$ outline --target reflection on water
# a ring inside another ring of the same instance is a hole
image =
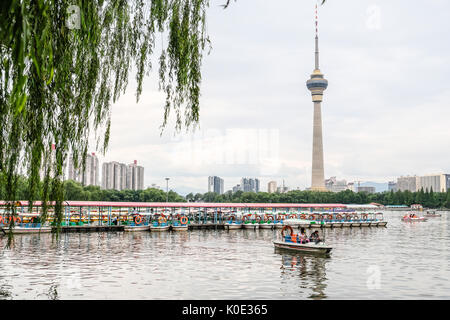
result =
[[[281,272],[282,278],[286,279],[286,283],[297,285],[302,289],[313,291],[309,294],[308,298],[315,299],[323,299],[327,297],[325,293],[326,285],[326,271],[325,266],[327,258],[301,254],[289,254],[285,253],[280,256],[282,261]],[[288,279],[295,279],[291,281]],[[294,281],[298,279],[301,281]]]
[[[450,299],[450,252],[449,218],[447,214],[423,223],[406,223],[400,221],[401,213],[392,212],[384,214],[389,223],[387,228],[326,229],[324,236],[334,249],[329,257],[306,255],[275,250],[271,241],[280,237],[280,230],[196,230],[188,232],[154,232],[64,233],[57,241],[51,234],[17,235],[12,249],[5,249],[6,237],[0,235],[0,299],[357,299]]]

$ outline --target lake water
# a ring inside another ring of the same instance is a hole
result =
[[[114,232],[108,233],[62,233],[59,240],[54,240],[50,234],[34,235],[16,235],[14,248],[5,249],[6,237],[0,235],[0,299],[282,299],[450,299],[450,220],[447,212],[441,212],[443,217],[431,218],[426,222],[407,223],[400,220],[402,212],[385,212],[386,228],[325,229],[326,242],[334,248],[329,258],[275,251],[272,243],[280,234],[280,230],[195,230],[183,233],[168,232],[164,233],[141,232],[137,233]]]

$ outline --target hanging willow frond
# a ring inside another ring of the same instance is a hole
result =
[[[108,144],[111,121],[110,107],[124,92],[128,84],[129,72],[133,65],[136,69],[137,91],[137,101],[142,93],[144,76],[152,70],[151,62],[157,34],[168,39],[160,57],[159,76],[161,89],[166,93],[165,112],[162,128],[166,126],[171,109],[175,112],[177,131],[184,126],[189,127],[198,122],[202,55],[209,42],[205,27],[209,0],[57,0],[2,0],[0,7],[0,182],[5,200],[14,203],[17,195],[17,178],[21,173],[28,176],[29,189],[28,196],[30,203],[37,199],[53,202],[57,223],[61,223],[63,194],[62,184],[64,165],[70,150],[76,163],[83,163],[88,149],[88,138],[92,132],[102,131],[97,142],[105,150]],[[48,207],[45,203],[43,214],[47,214]],[[39,195],[37,190],[45,190]],[[12,206],[11,214],[15,214]]]

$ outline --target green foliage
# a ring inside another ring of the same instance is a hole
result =
[[[102,197],[98,190],[90,190],[80,194],[79,188],[73,185],[63,189],[63,165],[70,151],[76,165],[85,163],[89,136],[93,133],[98,133],[97,147],[104,151],[108,144],[111,121],[110,105],[117,100],[127,87],[129,72],[133,65],[136,69],[137,91],[137,101],[142,91],[144,76],[152,70],[151,61],[157,36],[169,38],[163,42],[159,68],[160,89],[167,95],[162,129],[166,126],[170,111],[174,110],[176,117],[176,127],[179,131],[183,125],[187,128],[198,123],[202,54],[209,43],[206,31],[206,11],[210,0],[95,0],[89,1],[57,0],[3,0],[0,5],[0,186],[3,200],[13,203],[16,199],[54,201],[58,220],[62,219],[61,206],[66,191],[68,195],[77,194],[83,199]],[[27,193],[21,194],[22,187],[19,175],[27,172]],[[80,15],[71,9],[72,4],[78,6]]]
[[[448,191],[447,192],[446,197],[445,204],[444,206],[449,209],[450,209],[450,190]]]
[[[213,192],[189,194],[184,197],[171,190],[168,192],[168,202],[185,202],[246,203],[332,203],[355,204],[366,204],[374,202],[386,205],[402,205],[421,204],[425,207],[432,208],[450,208],[450,191],[443,193],[437,193],[430,190],[415,192],[406,191],[386,192],[371,194],[364,192],[357,193],[347,190],[337,193],[293,190],[286,193],[276,193],[258,192],[260,193],[238,191],[234,193],[228,191],[221,195]],[[63,185],[64,195],[64,200],[91,201],[110,201],[133,202],[166,202],[166,192],[160,189],[150,188],[143,190],[124,190],[120,191],[114,190],[104,190],[97,186],[83,186],[79,183],[71,180],[66,180]],[[17,193],[20,200],[27,199],[28,193],[28,180],[20,175],[17,179],[18,188]],[[0,186],[0,200],[5,196],[5,191]],[[43,184],[39,184],[38,189],[38,193],[42,193]],[[40,200],[36,198],[32,200]]]
[[[223,203],[223,202],[246,203],[331,203],[354,204],[368,204],[373,202],[385,205],[402,205],[421,204],[425,207],[434,208],[441,208],[445,207],[450,208],[450,191],[446,193],[436,193],[421,190],[421,191],[413,193],[409,191],[386,192],[371,194],[364,192],[356,193],[350,190],[347,190],[336,193],[293,190],[286,193],[272,193],[260,192],[258,193],[238,191],[234,193],[228,191],[221,195],[213,193],[198,194],[193,201],[191,195],[186,196],[186,200],[191,201],[214,202]]]

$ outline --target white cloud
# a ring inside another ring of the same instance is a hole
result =
[[[154,183],[165,186],[164,177],[169,176],[171,188],[191,186],[195,190],[207,190],[207,175],[219,175],[225,179],[225,190],[237,184],[242,176],[261,176],[263,190],[267,189],[267,182],[273,179],[295,188],[309,186],[312,148],[312,102],[305,84],[313,68],[314,35],[313,14],[314,1],[285,0],[282,5],[277,1],[239,0],[225,11],[214,4],[209,10],[208,29],[214,49],[204,60],[199,136],[203,145],[198,149],[187,140],[188,135],[174,136],[173,121],[161,137],[159,128],[163,117],[164,95],[157,91],[156,72],[147,79],[140,102],[135,102],[135,83],[131,80],[127,93],[112,108],[112,130],[109,149],[104,159],[130,163],[135,159],[145,167],[145,186]],[[321,68],[329,82],[322,109],[326,176],[337,176],[342,179],[369,180],[383,182],[404,174],[423,174],[450,170],[449,90],[447,86],[450,66],[448,54],[449,42],[445,41],[450,24],[446,16],[450,8],[448,1],[416,2],[379,0],[375,1],[350,0],[346,1],[328,1],[320,10],[319,30],[320,34]],[[246,129],[248,134],[262,130],[277,130],[279,140],[275,163],[271,160],[226,163],[221,147],[231,152],[253,148],[251,140],[234,136],[233,149],[226,149],[227,129]],[[375,5],[379,8],[379,28],[367,28],[368,8]]]

